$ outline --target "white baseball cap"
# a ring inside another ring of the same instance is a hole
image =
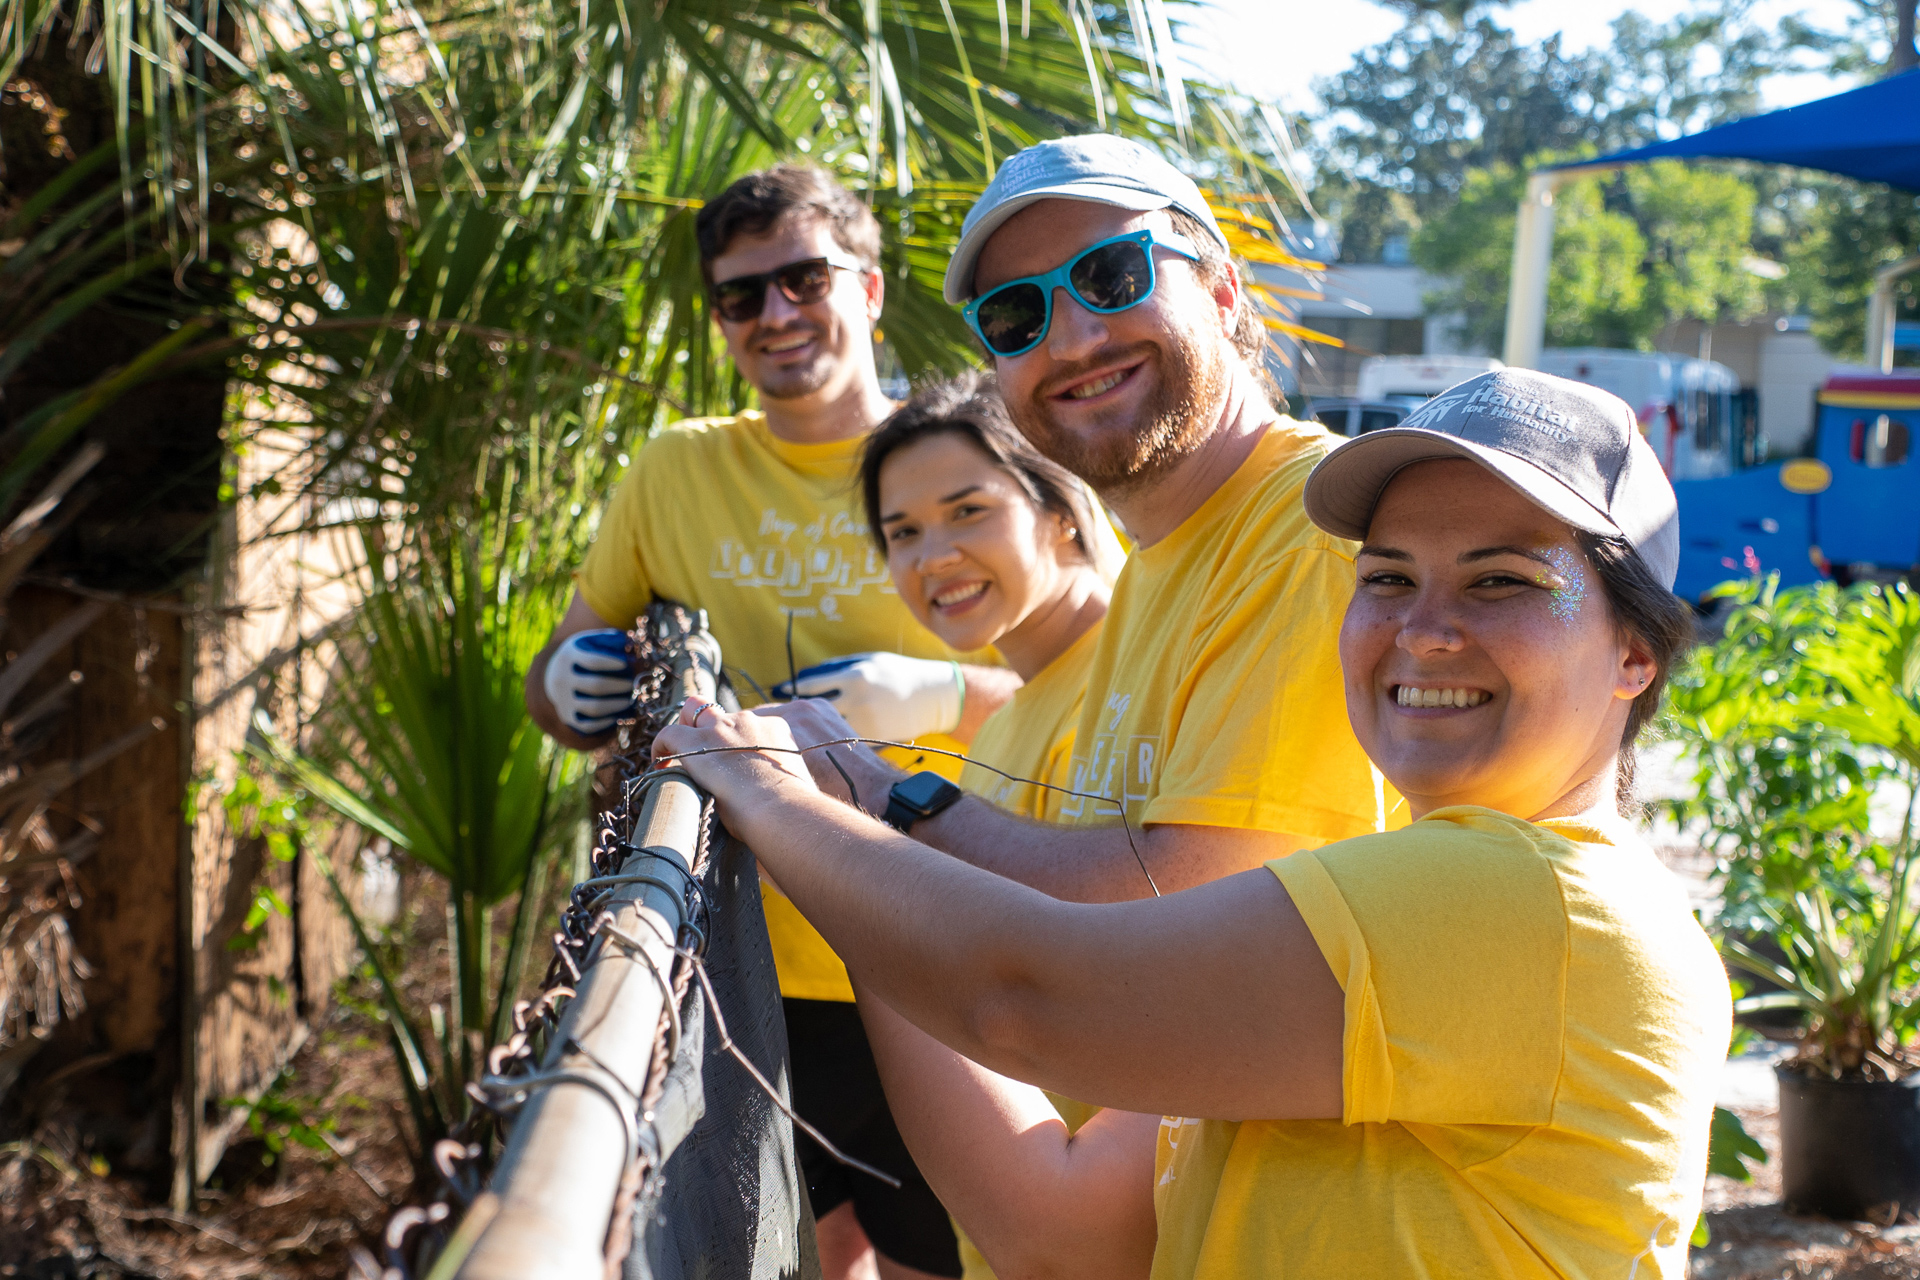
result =
[[[1465,380],[1418,407],[1397,426],[1367,433],[1338,446],[1313,470],[1302,495],[1307,514],[1319,528],[1342,538],[1363,539],[1381,495],[1397,471],[1421,461],[1458,457],[1478,462],[1539,507],[1578,530],[1621,537],[1637,551],[1655,577],[1670,589],[1676,580],[1679,557],[1679,525],[1675,493],[1627,403],[1609,392],[1564,378],[1509,367]]]
[[[1069,199],[1104,204],[1139,213],[1173,207],[1201,222],[1224,251],[1228,244],[1198,186],[1157,152],[1137,141],[1106,134],[1088,134],[1049,140],[1024,149],[1007,159],[964,219],[961,239],[945,275],[943,294],[948,303],[958,305],[973,296],[973,276],[979,253],[989,238],[1004,222],[1030,205],[1046,199]]]

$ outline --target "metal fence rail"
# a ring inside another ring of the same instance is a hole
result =
[[[700,615],[657,603],[633,638],[648,663],[635,683],[640,709],[619,803],[599,831],[596,876],[575,887],[568,923],[587,934],[572,993],[534,1071],[490,1075],[483,1089],[500,1110],[519,1108],[484,1201],[446,1259],[461,1280],[579,1280],[625,1273],[631,1277],[709,1276],[719,1280],[818,1276],[810,1216],[802,1198],[785,1104],[785,1043],[751,854],[719,832],[707,797],[679,772],[644,773],[645,749],[687,695],[715,699],[721,656]],[[734,1036],[782,1097],[764,1098],[749,1072],[731,1060],[707,1018],[731,1013],[747,1025]],[[720,979],[718,999],[743,1009],[712,1010],[694,970],[704,954]]]

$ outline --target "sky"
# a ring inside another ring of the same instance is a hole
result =
[[[1313,106],[1312,81],[1345,69],[1356,51],[1387,39],[1402,23],[1399,14],[1370,0],[1209,0],[1209,8],[1187,12],[1181,40],[1203,73],[1294,111]],[[1564,33],[1563,48],[1570,52],[1608,43],[1611,21],[1631,8],[1656,21],[1666,21],[1694,7],[1685,0],[1521,0],[1495,11],[1495,19],[1529,41],[1542,41],[1557,32]],[[1775,22],[1797,12],[1818,26],[1839,30],[1853,7],[1848,0],[1756,0],[1755,20]],[[1817,75],[1779,76],[1767,84],[1764,97],[1769,108],[1797,105],[1851,86]]]

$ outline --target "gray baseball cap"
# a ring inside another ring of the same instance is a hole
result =
[[[1459,457],[1480,463],[1539,507],[1579,530],[1625,538],[1656,577],[1671,589],[1679,566],[1679,527],[1675,493],[1627,402],[1608,392],[1556,376],[1510,368],[1482,374],[1458,384],[1418,407],[1398,426],[1368,433],[1337,446],[1313,471],[1302,494],[1307,515],[1323,530],[1344,538],[1363,539],[1380,496],[1398,470],[1421,461]]]
[[[1018,152],[1002,164],[963,222],[961,239],[945,275],[943,295],[949,304],[960,304],[972,297],[974,269],[982,246],[1003,223],[1029,205],[1048,199],[1071,199],[1104,204],[1135,212],[1174,207],[1200,221],[1224,251],[1228,244],[1198,186],[1155,151],[1135,141],[1106,134],[1088,134],[1044,141]]]

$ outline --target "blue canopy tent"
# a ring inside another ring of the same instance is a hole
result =
[[[1681,138],[1577,163],[1579,167],[1623,164],[1660,158],[1736,158],[1817,169],[1920,192],[1920,70],[1914,70],[1824,99],[1732,122]]]
[[[1800,166],[1920,192],[1920,69],[1813,102],[1736,121],[1678,139],[1541,170],[1531,175],[1517,223],[1505,353],[1506,363],[1530,367],[1537,364],[1544,338],[1545,294],[1551,255],[1553,190],[1576,175],[1657,158],[1728,158]],[[1893,276],[1920,267],[1920,256],[1882,271],[1876,281],[1876,306],[1869,333],[1869,360],[1878,364],[1893,342],[1890,290]]]

